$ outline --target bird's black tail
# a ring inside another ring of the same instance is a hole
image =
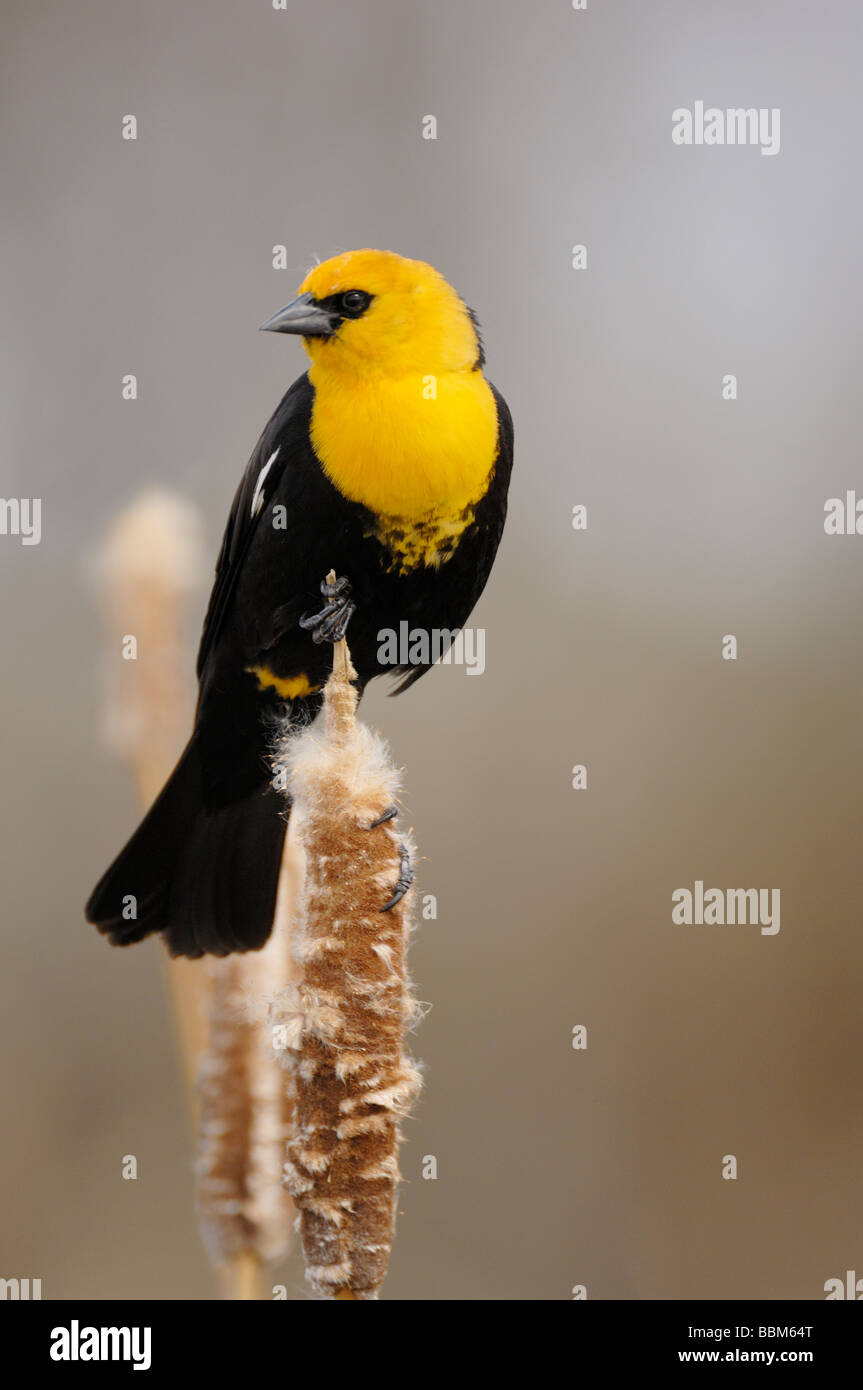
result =
[[[87,918],[116,945],[129,945],[154,932],[163,932],[170,954],[197,957],[205,953],[219,955],[261,948],[271,931],[285,828],[284,800],[266,780],[242,798],[214,809],[206,808],[197,743],[194,735],[168,782],[140,826],[93,891],[85,910]]]

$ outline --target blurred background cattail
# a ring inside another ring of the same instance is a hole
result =
[[[106,537],[94,573],[105,623],[106,647],[103,663],[106,691],[104,729],[107,744],[132,771],[142,811],[149,807],[165,783],[190,732],[195,696],[188,642],[190,600],[204,587],[208,572],[203,556],[203,527],[199,512],[190,503],[165,490],[149,490],[118,514]],[[166,982],[173,1000],[173,1014],[191,1104],[205,1036],[204,978],[198,962],[164,956]]]
[[[290,1100],[285,1094],[266,1022],[269,1002],[291,979],[290,933],[284,924],[261,951],[219,959],[189,960],[163,957],[197,1142],[197,1206],[204,1245],[219,1273],[225,1296],[245,1299],[266,1296],[262,1278],[264,1267],[286,1253],[294,1209],[280,1179],[290,1122]],[[169,492],[150,492],[129,506],[114,522],[96,568],[108,636],[106,735],[110,744],[133,770],[143,810],[161,789],[189,732],[193,705],[186,640],[189,598],[201,584],[201,524],[196,510]],[[281,922],[289,922],[296,877],[291,856],[286,852],[280,882]]]
[[[197,1174],[197,1206],[206,1250],[220,1273],[225,1296],[247,1299],[271,1296],[262,1281],[266,1265],[284,1255],[290,1243],[294,1216],[293,1204],[281,1181],[285,1149],[291,1131],[292,1099],[283,1082],[268,1022],[271,1002],[284,989],[291,974],[290,939],[283,926],[275,930],[263,950],[206,962],[210,990],[208,1043],[200,1064],[200,1109]],[[290,907],[283,908],[282,922],[290,920]]]

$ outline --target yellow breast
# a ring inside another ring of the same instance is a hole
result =
[[[449,372],[438,375],[360,376],[319,371],[316,363],[309,374],[315,389],[311,426],[312,442],[326,474],[342,495],[368,509],[375,517],[374,532],[389,550],[398,569],[445,562],[486,490],[497,451],[497,414],[492,390],[480,371]]]

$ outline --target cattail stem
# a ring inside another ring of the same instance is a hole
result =
[[[263,1272],[260,1259],[254,1250],[246,1250],[239,1253],[229,1267],[224,1297],[236,1301],[255,1301],[263,1298]]]

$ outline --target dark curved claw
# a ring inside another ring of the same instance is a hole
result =
[[[400,843],[399,850],[401,869],[400,875],[391,898],[379,911],[384,912],[391,910],[404,897],[411,885],[414,877],[408,850],[404,843]]]
[[[327,599],[331,599],[343,594],[349,595],[350,591],[350,580],[346,577],[338,577],[331,583],[326,580],[322,581],[320,587],[322,595]]]

